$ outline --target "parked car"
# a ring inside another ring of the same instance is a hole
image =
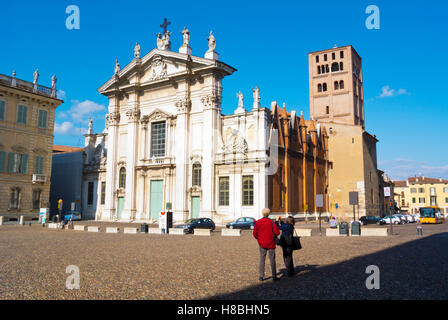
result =
[[[395,215],[393,215],[399,218],[400,219],[400,223],[403,224],[409,223],[408,222],[408,221],[404,215],[399,214]]]
[[[69,211],[65,213],[64,213],[63,217],[68,221],[71,219],[73,221],[78,221],[82,219],[81,213],[78,211]]]
[[[382,219],[378,217],[374,216],[361,216],[359,220],[361,221],[362,225],[375,224],[384,224],[384,222],[381,222]]]
[[[409,214],[406,214],[405,216],[409,223],[413,223],[417,221],[416,220],[415,217]]]
[[[396,224],[401,224],[401,222],[400,218],[396,217],[397,216],[394,216],[390,217],[385,217],[380,220],[383,220],[385,224],[391,224],[389,223]]]
[[[234,221],[230,222],[226,224],[226,227],[230,229],[253,229],[256,221],[254,218],[248,217],[241,217]]]
[[[193,233],[194,228],[202,229],[206,229],[215,230],[215,224],[211,219],[207,218],[195,218],[187,220],[185,224],[177,225],[176,228],[183,228],[185,233]]]

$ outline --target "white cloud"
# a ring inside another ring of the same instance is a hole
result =
[[[66,99],[66,92],[62,90],[57,90],[57,98],[62,100]]]
[[[76,136],[81,135],[86,133],[88,131],[84,128],[76,128],[73,124],[72,122],[66,121],[61,124],[55,123],[54,133],[56,134],[63,135],[67,135]]]
[[[397,159],[379,162],[380,169],[384,171],[388,174],[391,179],[398,180],[406,180],[408,177],[424,175],[426,177],[437,178],[441,178],[448,179],[448,165],[435,166],[425,161],[421,161],[406,159],[397,158]]]
[[[73,104],[68,112],[69,116],[75,121],[83,123],[88,123],[89,118],[93,118],[95,113],[101,112],[105,110],[106,108],[104,105],[96,103],[92,101],[88,100],[80,101],[76,100],[72,100]]]
[[[397,92],[395,89],[391,89],[390,86],[387,85],[382,87],[382,91],[380,95],[377,97],[382,98],[391,97],[396,96],[403,95],[407,94],[408,96],[409,94],[406,89],[400,88],[399,88]]]

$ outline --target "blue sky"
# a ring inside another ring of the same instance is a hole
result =
[[[229,115],[237,106],[236,92],[243,91],[247,107],[251,103],[251,89],[256,86],[260,88],[262,105],[268,107],[274,99],[281,105],[284,101],[288,110],[303,110],[305,117],[309,119],[308,52],[352,44],[363,59],[364,90],[366,129],[380,140],[377,146],[379,168],[386,171],[392,178],[400,179],[422,173],[426,176],[448,178],[448,134],[446,128],[448,113],[445,67],[448,49],[446,17],[448,13],[447,1],[279,1],[116,1],[72,1],[26,1],[2,3],[0,26],[2,33],[2,49],[0,53],[0,73],[9,75],[16,69],[18,78],[32,81],[34,69],[39,68],[40,75],[39,84],[50,86],[52,75],[56,73],[64,104],[58,107],[54,143],[82,147],[83,136],[89,117],[93,117],[95,132],[103,131],[107,100],[96,90],[112,76],[116,57],[123,67],[132,60],[135,42],[141,44],[142,56],[156,47],[156,34],[161,31],[160,25],[166,16],[171,22],[172,49],[177,51],[182,42],[181,31],[185,25],[190,31],[193,55],[202,56],[207,49],[207,39],[210,29],[214,32],[220,59],[239,70],[223,81],[223,112]],[[380,8],[380,30],[370,30],[365,27],[366,7],[373,4]],[[80,30],[68,30],[65,25],[67,6],[74,4],[80,8]]]

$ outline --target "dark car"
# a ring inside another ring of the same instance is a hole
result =
[[[254,218],[248,217],[241,217],[234,221],[230,222],[226,224],[226,227],[230,229],[253,229],[256,221]]]
[[[176,226],[176,228],[183,228],[185,233],[192,233],[195,228],[202,229],[206,229],[215,230],[215,224],[211,219],[207,218],[194,218],[186,221],[186,222],[187,223]]]
[[[363,225],[372,224],[377,224],[381,225],[385,223],[383,220],[378,217],[374,216],[363,216],[359,219]]]

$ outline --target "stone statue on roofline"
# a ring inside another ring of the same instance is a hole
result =
[[[209,48],[207,52],[210,52],[215,51],[216,47],[216,42],[215,38],[213,34],[213,31],[210,31],[210,34],[208,38],[207,37],[208,42],[208,46]]]
[[[184,28],[181,33],[182,33],[183,37],[183,46],[189,46],[190,37],[190,33],[188,29],[187,30],[185,26]]]
[[[37,84],[39,76],[39,73],[37,68],[34,73],[34,77],[33,84]]]
[[[116,60],[116,64],[114,70],[114,71],[117,76],[120,71],[121,69],[121,67],[117,59]]]
[[[136,41],[136,44],[134,48],[134,58],[139,59],[141,54],[141,51],[140,46]]]

